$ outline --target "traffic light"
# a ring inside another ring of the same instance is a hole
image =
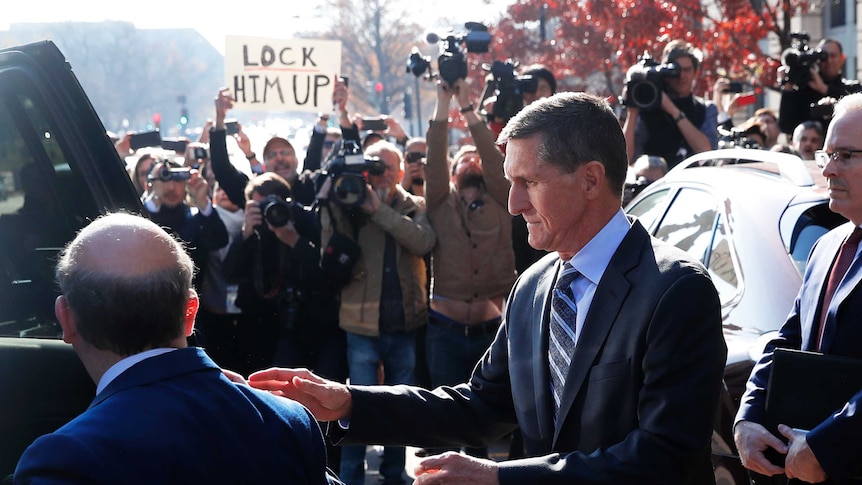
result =
[[[403,94],[403,111],[405,119],[412,119],[412,99],[411,95],[409,91],[405,91]]]
[[[188,124],[189,119],[188,116],[188,112],[187,108],[183,107],[181,110],[180,121],[180,125],[184,125]]]

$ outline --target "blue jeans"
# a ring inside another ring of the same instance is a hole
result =
[[[383,333],[378,337],[368,337],[347,332],[347,349],[350,383],[357,385],[378,385],[378,363],[382,361],[384,370],[384,385],[409,384],[414,383],[415,349],[415,339],[414,332]],[[366,450],[364,445],[343,446],[340,473],[341,479],[348,485],[361,485],[365,483],[364,461]],[[406,463],[405,448],[386,446],[384,450],[383,458],[380,467],[380,473],[386,484],[403,484],[402,476]]]
[[[450,386],[468,382],[474,368],[494,340],[496,333],[492,331],[482,334],[467,336],[451,329],[436,325],[429,321],[426,337],[426,358],[432,387]],[[488,448],[474,448],[466,447],[465,452],[472,456],[488,458]],[[447,451],[460,451],[456,448],[431,448],[426,450],[430,454],[438,454]],[[433,311],[430,320],[436,318]]]

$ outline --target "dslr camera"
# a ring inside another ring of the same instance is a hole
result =
[[[382,175],[386,169],[385,164],[377,157],[365,157],[360,148],[354,141],[347,141],[338,151],[329,164],[327,171],[328,176],[333,179],[329,196],[342,206],[349,207],[359,206],[365,201],[367,180],[366,175]]]
[[[538,79],[530,75],[519,76],[514,72],[518,64],[510,59],[504,62],[494,61],[489,68],[487,64],[482,66],[492,74],[496,99],[492,113],[494,117],[507,121],[524,107],[523,93],[535,93],[538,87]]]
[[[259,202],[259,207],[264,220],[274,227],[281,227],[287,225],[292,219],[293,202],[291,198],[283,199],[274,194],[269,194],[264,201]]]
[[[185,182],[191,178],[191,169],[188,167],[177,167],[173,166],[168,162],[163,162],[152,165],[153,167],[147,177],[147,181],[159,181],[166,182],[170,181]]]
[[[806,85],[810,79],[810,69],[820,61],[824,61],[828,59],[828,54],[820,49],[812,50],[809,45],[810,37],[807,32],[794,32],[789,35],[793,40],[791,46],[781,53],[781,64],[787,68],[787,72],[782,82],[789,83],[798,86],[802,86]]]
[[[438,57],[438,71],[436,75],[451,85],[459,79],[467,78],[468,68],[466,60],[466,53],[483,53],[488,52],[491,36],[486,26],[477,22],[467,22],[465,25],[467,32],[449,33],[444,39],[434,33],[430,33],[425,37],[428,43],[437,43],[442,41],[441,51]],[[418,77],[426,73],[430,68],[430,63],[428,57],[422,57],[418,50],[414,47],[408,60],[407,71]],[[426,78],[431,79],[436,74],[427,73]]]
[[[646,52],[638,58],[639,62],[627,70],[626,78],[627,94],[623,104],[645,110],[650,110],[658,108],[661,102],[665,79],[679,77],[681,71],[679,65],[675,63],[660,64]]]

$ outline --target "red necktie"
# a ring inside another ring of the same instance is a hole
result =
[[[827,280],[826,291],[823,298],[820,315],[820,325],[817,340],[817,350],[821,352],[821,346],[825,328],[826,318],[831,301],[841,281],[848,270],[855,256],[859,244],[862,239],[862,229],[856,227],[847,240],[843,243]]]

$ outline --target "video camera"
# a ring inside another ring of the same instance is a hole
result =
[[[538,79],[530,75],[519,76],[514,73],[518,64],[510,59],[504,62],[494,61],[492,65],[484,64],[483,68],[492,74],[496,99],[492,113],[494,117],[507,121],[524,107],[523,93],[535,93],[538,88]]]
[[[627,106],[633,106],[643,110],[650,110],[660,107],[665,79],[679,77],[681,70],[678,64],[674,63],[659,64],[649,53],[645,52],[642,56],[638,57],[638,63],[629,68],[626,75],[627,96],[623,103]]]
[[[794,32],[789,35],[793,40],[791,46],[781,53],[781,61],[783,66],[787,67],[787,72],[782,82],[789,83],[798,86],[802,86],[806,85],[810,79],[810,69],[820,61],[824,61],[828,59],[828,54],[820,49],[812,50],[809,45],[810,37],[807,32]]]
[[[330,192],[330,197],[343,206],[349,207],[361,205],[365,201],[367,180],[366,175],[381,175],[385,173],[386,167],[378,157],[365,157],[358,145],[353,141],[347,141],[340,148],[329,164],[327,173],[333,180]]]
[[[292,212],[294,203],[290,197],[283,199],[274,194],[270,194],[264,200],[259,203],[259,207],[264,220],[274,227],[281,227],[287,225],[292,219]]]
[[[466,59],[466,53],[483,53],[488,52],[491,36],[485,25],[477,22],[466,22],[467,32],[449,33],[444,39],[434,33],[429,33],[426,37],[427,42],[433,44],[442,41],[441,51],[438,57],[438,73],[430,73],[430,58],[421,56],[417,48],[413,48],[407,62],[407,72],[411,73],[418,77],[424,75],[428,79],[438,76],[451,85],[459,79],[467,78],[468,70]]]
[[[173,167],[167,162],[162,162],[153,165],[147,176],[147,181],[156,181],[156,180],[164,182],[172,181],[183,182],[189,180],[191,177],[191,169],[188,167]]]
[[[759,134],[763,137],[762,133],[759,128],[755,125],[751,127],[742,129],[734,128],[729,130],[719,127],[718,131],[720,138],[718,144],[718,149],[738,148],[759,149],[763,149],[759,142],[749,137],[752,134]]]

